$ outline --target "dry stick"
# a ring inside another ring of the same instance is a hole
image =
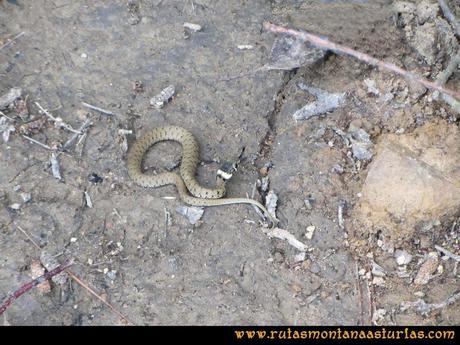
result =
[[[77,131],[78,131],[78,133],[74,133],[66,142],[63,146],[63,149],[66,150],[71,146],[72,146],[79,136],[84,134],[84,133],[89,126],[91,126],[91,121],[90,119],[86,119],[84,122]]]
[[[36,144],[44,148],[49,150],[54,151],[51,147],[36,140],[32,138],[25,135],[22,135],[23,137],[31,142]]]
[[[122,319],[126,321],[129,325],[135,325],[133,322],[129,320],[129,319],[116,309],[103,298],[92,289],[85,283],[77,277],[74,273],[69,270],[65,270],[69,275],[73,279],[80,285],[88,291],[94,296],[98,299],[116,314]]]
[[[314,45],[320,48],[330,50],[336,53],[348,55],[375,66],[379,67],[379,68],[388,70],[421,84],[430,89],[433,89],[456,98],[460,100],[460,92],[445,88],[438,84],[419,77],[413,73],[405,70],[393,64],[379,60],[367,54],[359,52],[343,45],[337,44],[309,33],[295,30],[276,25],[265,21],[263,25],[265,29],[275,33],[286,34],[299,38],[305,41],[309,41]]]
[[[85,283],[80,279],[71,271],[68,269],[66,269],[66,273],[73,279],[81,286],[88,291],[98,299],[101,301],[112,311],[127,322],[128,324],[133,325],[135,324],[128,319],[120,312],[107,302],[98,294]],[[27,232],[15,224],[21,231],[32,243],[37,249],[41,251],[42,249],[27,233]]]
[[[34,287],[55,276],[65,270],[73,264],[73,259],[67,259],[64,263],[54,269],[35,279],[27,283],[22,286],[17,290],[10,295],[0,307],[0,315],[2,315],[9,306],[17,299],[22,295],[30,290]]]
[[[11,44],[17,39],[26,33],[24,32],[22,32],[18,34],[11,39],[6,43],[0,47],[0,51],[1,50],[5,48]]]
[[[446,2],[445,0],[439,0],[439,5],[446,19],[449,21],[456,31],[456,35],[460,37],[460,25],[458,21]]]
[[[75,133],[80,134],[82,133],[78,131],[73,129],[70,125],[62,121],[62,119],[54,117],[55,116],[51,115],[49,111],[41,106],[38,102],[35,102],[35,103],[44,114],[52,120],[55,124],[57,126],[64,128],[69,131]]]
[[[112,116],[116,115],[114,113],[109,111],[92,105],[84,102],[82,102],[82,105],[88,108],[99,112],[106,115]]]
[[[10,120],[11,121],[15,122],[15,119],[12,118],[6,115],[1,111],[0,110],[0,115]]]
[[[29,241],[31,241],[32,244],[40,250],[41,250],[41,248],[32,238],[27,232],[18,225],[16,224],[14,224],[17,228],[19,230],[26,236]]]
[[[446,256],[453,259],[454,260],[458,262],[460,262],[460,255],[457,255],[442,247],[437,245],[435,245],[434,248],[441,252]]]

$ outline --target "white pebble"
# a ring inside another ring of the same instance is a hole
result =
[[[183,25],[183,27],[187,28],[195,32],[201,31],[202,29],[201,25],[192,23],[185,22]]]
[[[407,252],[407,251],[398,249],[398,250],[395,251],[394,256],[398,265],[403,266],[401,265],[406,265],[410,263],[412,259],[412,255]]]
[[[311,240],[314,234],[314,232],[316,228],[315,226],[308,226],[306,230],[305,237],[309,240]]]

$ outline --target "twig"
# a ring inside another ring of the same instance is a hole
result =
[[[61,118],[57,117],[57,118],[52,115],[51,114],[49,111],[44,108],[37,102],[34,103],[39,107],[42,112],[54,122],[56,127],[64,128],[65,129],[71,132],[79,134],[83,134],[82,133],[78,131],[73,129],[70,125],[64,122]]]
[[[109,111],[92,105],[84,102],[82,102],[82,105],[88,108],[99,112],[106,115],[112,116],[116,115],[114,113]]]
[[[34,287],[38,285],[60,273],[69,267],[73,264],[73,259],[68,259],[62,264],[54,269],[35,279],[27,283],[22,286],[17,290],[10,295],[0,307],[0,315],[2,315],[9,306],[17,299],[22,295],[30,290]]]
[[[11,44],[17,39],[26,33],[24,32],[22,32],[18,34],[11,39],[6,43],[0,47],[0,51],[1,50],[5,48]]]
[[[99,300],[122,319],[130,325],[136,325],[110,304],[102,297],[91,288],[74,274],[71,270],[66,270],[66,274],[67,272],[72,279],[73,279],[81,286],[94,296]]]
[[[90,120],[91,119],[86,119],[84,123],[82,124],[78,130],[78,133],[74,133],[66,142],[63,146],[63,150],[65,150],[69,149],[69,147],[73,145],[73,144],[81,134],[82,136],[88,127],[89,128],[92,124]]]
[[[445,88],[436,83],[424,79],[411,72],[405,70],[393,64],[379,60],[367,54],[356,51],[346,46],[334,43],[328,40],[304,31],[298,31],[273,24],[265,21],[263,25],[266,30],[276,33],[286,34],[297,37],[305,41],[307,41],[320,48],[330,50],[336,53],[347,55],[357,58],[357,59],[378,67],[382,69],[388,70],[421,84],[430,89],[438,90],[440,92],[451,96],[460,100],[460,92]]]
[[[460,25],[457,19],[449,7],[445,0],[439,0],[439,6],[440,6],[443,13],[446,18],[451,24],[454,28],[458,37],[460,37]]]
[[[23,137],[31,142],[36,144],[48,150],[53,151],[54,151],[51,147],[36,140],[32,138],[25,135],[22,135]]]
[[[165,229],[165,237],[167,237],[168,231],[168,227],[170,223],[170,218],[171,216],[169,211],[164,206],[164,213]]]
[[[460,255],[457,255],[444,248],[437,245],[435,245],[434,248],[441,252],[445,255],[454,260],[458,262],[460,262]]]
[[[40,250],[41,250],[41,248],[32,238],[27,232],[18,225],[16,224],[14,224],[18,230],[20,230],[33,245]]]
[[[6,115],[1,111],[0,110],[0,115],[8,119],[13,122],[15,122],[15,119],[12,118]]]
[[[84,282],[79,278],[71,271],[68,268],[65,272],[81,286],[105,304],[111,310],[121,318],[125,320],[128,324],[133,325],[135,324],[132,322],[120,312],[107,302]],[[40,246],[27,234],[27,232],[17,225],[15,224],[18,229],[26,236],[37,249],[41,251],[42,250]],[[41,278],[36,278],[39,279]]]

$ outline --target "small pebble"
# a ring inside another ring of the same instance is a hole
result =
[[[373,286],[374,285],[381,286],[385,286],[385,280],[381,277],[374,277],[372,281]]]
[[[19,210],[21,206],[22,205],[18,203],[14,203],[10,205],[9,208],[13,210]]]
[[[314,226],[308,226],[306,230],[305,237],[309,240],[311,240],[314,234],[316,227]]]
[[[114,280],[115,280],[117,271],[116,270],[112,270],[110,271],[109,271],[105,274],[107,275],[109,279]]]
[[[21,197],[24,203],[26,203],[30,201],[31,199],[31,193],[21,193]]]
[[[237,48],[241,50],[249,50],[253,49],[253,46],[251,45],[237,45]]]
[[[395,251],[394,256],[398,265],[406,265],[410,263],[412,259],[412,255],[407,252],[407,251],[398,249],[398,250]]]
[[[191,30],[192,31],[197,32],[202,30],[202,26],[198,24],[190,23],[186,22],[183,24],[183,28],[184,27]]]

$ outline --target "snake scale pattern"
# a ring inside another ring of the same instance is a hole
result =
[[[187,204],[194,206],[217,206],[235,204],[252,204],[262,210],[272,223],[272,227],[276,223],[271,215],[262,204],[255,200],[248,198],[223,198],[225,194],[225,186],[226,180],[218,176],[215,188],[208,188],[201,186],[195,178],[196,170],[200,160],[200,152],[199,145],[194,136],[187,130],[181,127],[173,126],[155,128],[151,130],[137,140],[131,148],[128,154],[127,163],[128,173],[131,179],[137,184],[144,187],[160,187],[166,185],[172,184],[176,186],[181,199]],[[180,168],[180,175],[172,172],[162,173],[154,175],[146,174],[142,171],[142,162],[145,154],[151,146],[162,141],[174,141],[179,142],[182,146],[182,158]]]

